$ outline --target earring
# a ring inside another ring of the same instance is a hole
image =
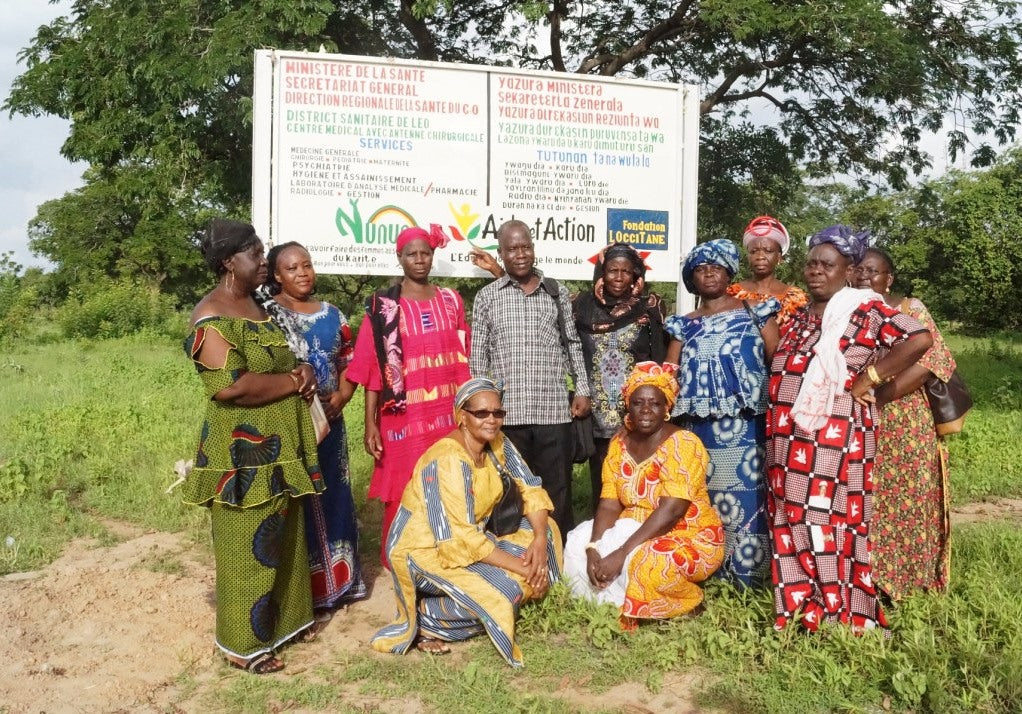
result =
[[[665,422],[669,422],[671,418],[670,410],[666,410],[665,412],[664,419]]]
[[[227,286],[228,292],[232,290],[234,282],[234,274],[233,269],[228,274]]]

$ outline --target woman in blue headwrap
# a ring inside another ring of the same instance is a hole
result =
[[[679,382],[681,389],[674,412],[683,427],[697,434],[711,457],[706,479],[709,496],[723,523],[726,538],[724,561],[717,575],[740,585],[765,585],[768,579],[770,556],[766,503],[767,491],[763,475],[765,459],[765,428],[767,363],[779,339],[776,317],[781,305],[773,296],[753,304],[728,295],[728,288],[738,268],[739,255],[736,246],[725,238],[699,244],[687,255],[682,268],[682,279],[689,292],[699,296],[699,307],[688,315],[668,317],[665,328],[672,338],[666,360],[679,364]]]
[[[767,422],[771,531],[776,627],[781,628],[797,617],[809,630],[816,630],[822,621],[848,623],[855,632],[886,625],[872,577],[869,539],[872,514],[872,470],[876,449],[874,389],[915,363],[932,344],[931,333],[916,320],[892,308],[874,291],[849,287],[868,246],[868,234],[838,224],[812,236],[804,274],[811,302],[792,316],[771,361]]]
[[[398,617],[374,636],[372,646],[380,652],[406,653],[413,645],[427,654],[448,654],[447,642],[461,641],[485,632],[510,666],[522,666],[522,654],[514,639],[515,620],[522,602],[543,597],[551,583],[561,576],[561,537],[549,513],[553,503],[513,445],[501,432],[505,412],[501,403],[503,388],[487,378],[472,378],[454,395],[456,429],[435,443],[417,461],[388,535],[386,546],[397,602]],[[522,494],[524,513],[517,531],[499,537],[487,529],[488,520],[504,491],[501,471]]]

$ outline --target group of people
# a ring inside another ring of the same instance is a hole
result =
[[[251,225],[222,219],[211,221],[200,246],[219,283],[196,306],[186,347],[210,399],[184,501],[210,507],[217,569],[217,644],[230,664],[258,674],[279,671],[281,644],[311,641],[335,608],[367,595],[360,565],[343,411],[358,384],[365,389],[364,446],[375,462],[368,495],[383,502],[380,560],[393,576],[397,615],[371,642],[378,651],[446,653],[450,643],[485,633],[509,665],[522,665],[513,630],[518,609],[562,577],[576,595],[619,607],[621,627],[697,612],[704,597],[700,583],[715,574],[740,587],[773,585],[777,628],[795,618],[812,630],[825,621],[846,623],[857,630],[886,625],[880,599],[947,584],[947,455],[920,390],[927,377],[949,378],[955,364],[922,303],[893,296],[894,267],[889,255],[868,246],[868,235],[835,225],[812,236],[804,275],[808,294],[775,278],[790,237],[781,222],[767,216],[752,220],[743,236],[751,277],[737,284],[739,248],[726,238],[700,244],[683,260],[682,282],[700,301],[692,313],[667,317],[662,300],[645,287],[645,262],[629,244],[609,244],[597,260],[592,287],[571,299],[564,285],[538,272],[529,226],[509,220],[498,231],[497,261],[479,250],[471,258],[496,277],[476,295],[470,324],[458,292],[429,283],[434,251],[448,240],[439,226],[406,228],[396,239],[402,279],[370,296],[356,339],[338,308],[315,299],[315,273],[308,252],[296,242],[275,246],[267,256]],[[571,420],[592,416],[595,442],[590,468],[594,517],[575,527],[572,500]],[[512,489],[521,503],[517,526],[497,534],[488,521]]]

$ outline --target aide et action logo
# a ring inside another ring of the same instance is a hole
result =
[[[534,240],[591,244],[595,247],[617,242],[629,243],[646,256],[653,250],[664,251],[668,249],[668,235],[669,217],[667,211],[632,209],[607,209],[606,240],[596,244],[597,227],[570,217],[537,218],[532,221],[525,221],[532,229]],[[398,234],[407,227],[420,225],[411,213],[400,206],[389,204],[376,208],[365,219],[357,199],[349,199],[349,208],[339,207],[335,215],[335,225],[341,237],[351,240],[356,245],[396,244]],[[482,221],[480,215],[469,202],[458,205],[448,202],[449,217],[445,228],[454,241],[461,241],[483,250],[496,251],[497,230],[502,223],[517,218],[513,213],[509,218],[498,217],[491,213]],[[599,253],[598,248],[588,260],[595,263]]]

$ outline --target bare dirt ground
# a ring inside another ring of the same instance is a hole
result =
[[[120,523],[105,524],[122,542],[105,548],[90,540],[73,541],[59,559],[41,571],[8,575],[0,579],[0,713],[59,714],[66,712],[208,712],[203,695],[229,677],[248,676],[226,667],[213,649],[214,585],[211,557],[179,534],[148,532]],[[388,577],[375,574],[373,596],[337,614],[314,644],[290,647],[283,653],[288,666],[279,677],[297,674],[328,657],[347,651],[367,652],[370,636],[392,616],[392,591]],[[684,674],[668,678],[655,696],[638,683],[623,684],[599,696],[599,706],[633,714],[698,711],[688,697]],[[1022,499],[996,499],[954,509],[953,524],[995,520],[1022,522]],[[419,701],[389,702],[361,697],[353,691],[350,705],[391,712],[410,713],[424,711]],[[566,681],[557,693],[577,706],[592,706],[591,694],[575,691]],[[181,673],[192,673],[195,686],[184,691],[179,682]],[[458,665],[457,647],[451,665]]]
[[[250,676],[227,667],[213,649],[214,580],[211,556],[179,534],[144,531],[125,524],[105,523],[122,541],[106,548],[91,540],[72,541],[59,560],[38,571],[0,577],[0,714],[206,712],[211,708],[204,695],[228,678]],[[388,576],[375,575],[373,596],[336,614],[316,642],[287,648],[282,655],[288,667],[274,678],[291,676],[345,651],[369,652],[369,637],[393,615],[393,595]],[[624,684],[599,695],[599,706],[631,714],[666,712],[689,714],[700,711],[691,704],[685,675],[671,675],[654,696],[640,683]],[[419,701],[383,701],[353,693],[348,706],[405,714],[425,711]],[[576,691],[565,681],[556,693],[577,707],[592,708],[592,694]],[[181,673],[191,674],[193,686],[182,687]],[[457,666],[459,659],[456,646],[450,664]]]

